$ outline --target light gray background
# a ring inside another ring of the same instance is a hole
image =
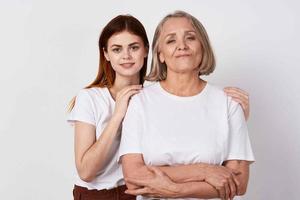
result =
[[[73,129],[65,122],[67,103],[79,90],[93,80],[97,72],[98,58],[97,40],[101,29],[110,19],[118,14],[129,13],[140,19],[146,27],[150,41],[158,21],[166,14],[177,9],[182,9],[196,16],[205,26],[210,37],[217,59],[217,67],[215,72],[207,78],[210,82],[223,86],[237,86],[249,92],[251,96],[251,117],[249,121],[250,135],[257,162],[251,166],[251,175],[246,199],[264,200],[299,199],[300,161],[300,123],[299,118],[300,110],[299,51],[300,39],[299,18],[299,2],[290,0],[249,0],[245,1],[231,0],[224,1],[210,0],[168,0],[140,1],[136,0],[118,1],[52,1],[0,0],[0,89],[1,93],[0,116],[0,199],[11,200],[25,199],[30,200],[43,200],[72,199],[71,192],[73,181]]]

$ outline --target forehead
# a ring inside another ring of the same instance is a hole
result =
[[[128,44],[136,42],[138,43],[142,43],[142,39],[138,36],[130,32],[126,31],[122,31],[114,34],[108,39],[108,45],[119,44]]]
[[[175,34],[178,31],[196,31],[194,27],[189,19],[185,17],[173,17],[168,19],[167,19],[165,23],[163,24],[162,29],[162,35],[164,35],[169,34],[174,32]]]

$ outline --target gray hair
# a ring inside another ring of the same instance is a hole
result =
[[[162,28],[164,24],[168,19],[173,18],[185,18],[189,20],[194,28],[195,28],[196,34],[200,41],[202,48],[202,60],[199,66],[199,75],[208,75],[214,71],[215,67],[215,58],[207,33],[205,29],[198,19],[191,15],[183,11],[176,11],[173,13],[169,14],[162,19],[156,28],[152,44],[152,56],[151,69],[149,74],[146,78],[146,80],[151,81],[158,81],[165,80],[167,76],[167,67],[165,63],[161,63],[159,59],[159,44]]]

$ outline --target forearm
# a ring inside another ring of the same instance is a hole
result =
[[[118,118],[111,118],[101,135],[89,149],[85,152],[80,160],[77,165],[77,169],[81,178],[86,181],[92,181],[96,175],[98,171],[103,170],[101,169],[105,166],[109,156],[112,145],[115,139],[118,135],[118,130],[120,126],[122,120]]]
[[[240,195],[244,195],[246,192],[249,178],[250,168],[249,170],[249,165],[251,162],[240,160],[231,160],[229,161],[225,161],[223,165],[228,168],[231,169],[238,170],[239,172],[240,173],[236,175],[236,177],[239,183],[237,194]]]
[[[176,186],[177,193],[175,197],[176,198],[205,198],[203,199],[218,198],[219,196],[218,192],[215,188],[209,184],[205,182],[190,182],[186,183],[177,183]]]
[[[149,170],[148,169],[146,165],[140,165],[135,167],[135,170],[129,171],[123,170],[123,173],[125,180],[126,185],[128,189],[136,189],[141,187],[136,185],[127,182],[126,180],[127,178],[131,178],[144,179],[151,179],[153,177],[153,173]],[[122,165],[124,168],[123,162]]]
[[[205,171],[208,164],[200,163],[198,164],[183,165],[173,166],[158,166],[160,170],[161,170],[169,176],[174,182],[178,183],[182,183],[196,181],[203,181],[205,178]]]
[[[214,187],[207,183],[203,181],[197,181],[182,183],[172,181],[168,174],[163,171],[158,167],[152,166],[146,166],[144,162],[141,154],[127,154],[122,157],[123,176],[124,175],[126,184],[129,190],[129,194],[136,195],[146,195],[158,197],[174,198],[178,198],[182,197],[185,198],[189,197],[202,198],[214,198],[219,197],[218,191]],[[181,166],[168,167],[160,167],[170,174],[171,176],[173,172],[173,178],[181,179],[174,170],[188,170],[191,165]],[[193,167],[189,169],[195,170]],[[181,173],[186,173],[182,171]]]

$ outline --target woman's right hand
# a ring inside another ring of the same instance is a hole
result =
[[[115,107],[113,115],[115,117],[122,120],[124,117],[126,113],[129,101],[131,97],[135,94],[140,93],[138,92],[142,89],[142,85],[132,85],[128,86],[119,91],[116,96],[116,100]]]
[[[221,199],[226,199],[224,200],[232,199],[237,193],[239,185],[239,182],[236,176],[239,172],[235,170],[230,169],[223,166],[212,165],[208,165],[205,172],[206,176],[205,177],[205,181],[217,189],[218,191]]]

